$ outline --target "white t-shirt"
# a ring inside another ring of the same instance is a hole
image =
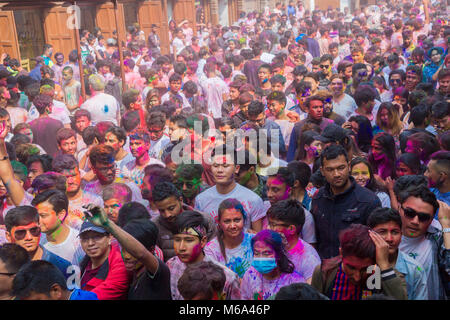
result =
[[[136,165],[136,161],[134,158],[133,160],[125,164],[122,168],[122,175],[124,179],[127,179],[134,182],[138,187],[142,185],[144,176],[144,170],[137,167]],[[147,162],[146,166],[155,164],[159,164],[165,167],[165,164],[158,160],[153,158],[150,158],[148,164]]]
[[[164,135],[158,140],[156,141],[150,140],[149,156],[152,158],[162,161],[162,155],[165,148],[170,142],[170,138],[168,136]]]
[[[120,107],[119,103],[115,97],[111,95],[101,92],[90,98],[83,103],[80,108],[84,109],[89,111],[91,115],[91,121],[93,126],[102,121],[109,121],[113,122],[116,126],[118,125],[117,120],[120,115]]]
[[[234,198],[241,202],[247,215],[247,218],[245,222],[245,228],[251,228],[251,223],[256,221],[264,217],[266,213],[262,199],[254,192],[236,183],[235,188],[227,194],[221,194],[217,192],[216,185],[200,193],[196,198],[194,208],[207,214],[209,214],[217,223],[219,205],[224,199]]]
[[[333,107],[333,111],[337,114],[347,119],[349,118],[351,114],[353,114],[357,107],[355,100],[349,95],[348,94],[344,94],[344,98],[339,102],[335,102],[334,99],[332,103]]]
[[[50,118],[61,121],[64,124],[70,124],[71,122],[69,116],[70,114],[65,104],[59,101],[55,100],[53,100],[52,112],[49,115]],[[39,118],[39,113],[36,107],[32,104],[29,111],[28,112],[27,121],[28,123],[35,119]]]
[[[222,116],[222,112],[221,107],[223,103],[223,94],[228,94],[229,90],[228,86],[223,80],[216,76],[216,77],[206,79],[200,81],[200,85],[202,88],[206,101],[207,101],[208,111],[211,112],[214,118],[219,118]]]
[[[69,227],[70,232],[66,240],[59,244],[53,244],[47,241],[45,234],[41,236],[40,244],[46,249],[51,252],[65,259],[75,265],[79,265],[81,261],[85,254],[81,247],[79,238],[78,237],[78,231],[74,229]]]

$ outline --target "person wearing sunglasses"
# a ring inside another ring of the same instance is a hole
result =
[[[330,78],[332,75],[332,71],[333,57],[329,54],[324,54],[320,59],[320,64],[319,64],[321,72],[320,73],[320,77],[319,86],[322,87],[327,87],[330,83]]]
[[[39,215],[37,209],[31,206],[19,206],[10,210],[5,217],[6,233],[6,237],[9,242],[16,244],[24,248],[27,252],[31,260],[44,260],[49,262],[56,266],[63,274],[67,280],[72,275],[75,270],[71,265],[71,263],[65,259],[48,250],[43,246],[39,244],[41,236],[41,229],[39,223]]]
[[[26,250],[19,245],[10,243],[6,243],[0,247],[0,300],[13,300],[16,298],[12,292],[13,284],[14,279],[20,268],[28,262],[29,262],[30,258]]]
[[[411,257],[398,249],[402,238],[402,222],[400,214],[397,211],[390,208],[376,208],[369,216],[367,222],[367,226],[383,238],[389,246],[389,255],[388,259],[390,267],[394,268],[395,272],[403,274],[405,278],[408,296],[408,300],[428,300],[428,291],[426,274],[421,264]]]
[[[445,299],[450,293],[448,283],[448,279],[450,275],[450,207],[443,202],[437,200],[435,194],[426,187],[422,185],[416,188],[407,189],[406,192],[401,192],[397,195],[399,199],[399,210],[402,221],[402,239],[400,243],[399,249],[415,259],[418,263],[422,265],[427,276],[428,294],[428,300],[440,300]],[[438,220],[441,225],[442,231],[432,225],[433,218],[438,208]]]

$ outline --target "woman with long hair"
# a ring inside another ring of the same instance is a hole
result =
[[[374,135],[380,132],[384,132],[389,134],[397,138],[401,132],[403,128],[403,124],[400,119],[398,110],[392,103],[388,102],[383,102],[379,107],[376,118],[376,125],[373,129]]]
[[[403,120],[403,119],[409,110],[408,97],[409,99],[409,91],[404,87],[399,87],[394,91],[393,96],[393,100],[392,104],[397,108],[399,115],[400,119]]]
[[[297,149],[295,159],[296,160],[302,161],[309,165],[312,169],[314,162],[318,159],[323,148],[323,144],[318,138],[319,134],[314,131],[309,130],[304,132],[300,135],[299,144],[298,142],[299,147]]]
[[[216,237],[206,244],[204,251],[207,256],[211,256],[218,262],[232,270],[241,278],[242,278],[247,270],[251,265],[253,257],[253,253],[251,245],[251,240],[255,235],[244,231],[244,223],[247,218],[246,213],[241,203],[237,200],[233,198],[229,198],[222,201],[218,209],[218,232]]]
[[[422,175],[424,172],[424,166],[421,164],[420,159],[418,155],[413,153],[404,153],[399,156],[399,157],[396,163],[396,174],[397,178],[406,175]]]
[[[241,283],[241,298],[244,300],[265,300],[274,295],[283,287],[293,283],[305,282],[305,279],[299,274],[294,271],[295,267],[289,258],[287,254],[282,236],[277,232],[270,230],[262,230],[253,237],[251,241],[253,256],[252,266],[245,273]]]
[[[383,132],[376,134],[372,141],[371,149],[369,153],[368,159],[374,170],[374,175],[380,183],[388,177],[395,178],[396,149],[395,145],[395,141],[392,135]]]
[[[171,42],[175,36],[175,34],[174,33],[177,28],[177,26],[176,22],[172,19],[173,20],[170,20],[168,25],[169,27],[169,42]]]
[[[368,189],[372,191],[377,195],[381,202],[383,207],[390,207],[391,204],[389,195],[386,193],[384,189],[375,179],[372,167],[368,160],[364,158],[359,157],[353,159],[350,164],[351,174],[355,180],[359,185]]]

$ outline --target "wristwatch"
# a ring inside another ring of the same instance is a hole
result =
[[[450,233],[450,228],[445,228],[441,231],[444,233]]]

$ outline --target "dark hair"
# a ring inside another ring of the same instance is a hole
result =
[[[356,135],[356,142],[359,148],[364,152],[368,153],[371,147],[371,142],[373,138],[373,133],[372,126],[370,121],[367,117],[360,115],[354,115],[354,116],[349,117],[348,122],[354,122],[358,123],[358,132]]]
[[[356,89],[353,97],[357,105],[358,106],[359,106],[363,103],[368,103],[366,102],[372,101],[376,98],[376,94],[374,90],[371,86],[367,85],[359,85]]]
[[[29,169],[32,163],[36,162],[40,162],[43,170],[45,172],[51,171],[52,169],[52,158],[50,155],[46,154],[41,154],[43,155],[31,155],[28,159],[27,163],[26,164],[27,168]]]
[[[197,294],[204,294],[206,299],[212,299],[214,292],[222,293],[224,287],[226,282],[226,276],[222,268],[217,264],[210,261],[202,261],[202,262],[187,266],[187,267],[177,282],[177,286],[180,293],[185,300],[192,300]]]
[[[181,193],[176,187],[173,183],[166,181],[161,181],[163,182],[158,182],[152,189],[152,199],[155,203],[156,202],[162,201],[172,196],[173,196],[177,199],[181,198]]]
[[[395,141],[392,135],[384,132],[379,132],[372,140],[376,140],[381,146],[383,153],[387,156],[389,164],[388,172],[390,177],[395,178],[395,164],[396,162]],[[378,162],[374,158],[373,154],[371,149],[369,154],[368,159],[372,166],[375,172],[378,172]],[[381,177],[384,179],[387,177]]]
[[[247,214],[241,202],[240,203],[237,199],[231,198],[229,198],[224,200],[220,203],[218,210],[218,221],[220,222],[221,219],[225,210],[228,209],[235,209],[241,212],[244,222],[247,218]],[[219,243],[221,252],[223,256],[225,261],[227,260],[225,246],[223,240],[224,235],[223,231],[220,227],[218,228],[217,229],[217,239]]]
[[[27,263],[30,259],[28,252],[21,246],[13,243],[6,243],[0,246],[0,259],[4,264],[7,271],[11,273],[17,273],[23,265]]]
[[[299,235],[305,222],[305,214],[304,209],[301,203],[297,200],[289,199],[291,200],[282,200],[272,205],[267,212],[267,217],[285,222],[290,225],[294,225],[296,228],[297,235],[298,233]]]
[[[275,296],[275,300],[329,300],[329,298],[324,295],[312,286],[307,283],[294,283],[280,288],[279,292]]]
[[[121,121],[121,125],[125,130],[126,132],[130,132],[136,128],[140,123],[139,111],[127,111],[122,117]]]
[[[419,76],[419,80],[422,81],[422,78],[423,76],[421,67],[417,65],[408,65],[406,69],[406,73],[408,73],[408,71],[412,71],[413,72]]]
[[[422,150],[420,157],[422,161],[427,161],[431,155],[435,152],[439,151],[440,149],[439,143],[435,137],[424,132],[418,132],[409,136],[408,140],[414,141],[419,143]]]
[[[372,240],[369,235],[369,227],[359,224],[352,224],[346,229],[342,230],[339,234],[339,239],[340,245],[342,252],[342,257],[353,256],[360,258],[369,258],[375,261],[376,246]]]
[[[44,114],[46,109],[53,104],[53,100],[49,95],[43,94],[39,94],[33,99],[33,103],[35,106],[40,115]]]
[[[142,204],[138,202],[131,201],[131,202],[126,203],[119,209],[118,216],[117,224],[121,227],[125,226],[131,221],[136,220],[140,221],[142,219],[146,219],[146,220],[150,219],[150,215],[146,207]]]
[[[114,153],[114,149],[110,146],[99,144],[101,145],[96,145],[91,151],[89,155],[89,159],[92,165],[95,166],[99,163],[104,164],[111,164],[115,159]]]
[[[62,221],[64,221],[68,213],[69,201],[66,194],[60,190],[47,190],[43,192],[36,195],[31,204],[36,207],[39,203],[47,202],[52,205],[54,211],[58,214],[65,209],[66,213]]]
[[[126,223],[126,224],[122,229],[127,232],[142,244],[147,250],[152,251],[156,244],[158,237],[159,231],[157,226],[151,220],[147,219],[133,219]]]
[[[65,176],[59,173],[50,171],[42,174],[36,177],[31,184],[31,188],[34,189],[34,192],[41,192],[45,190],[52,189],[56,189],[61,191],[65,193],[66,191],[66,180],[67,180]]]
[[[11,232],[12,228],[19,226],[27,225],[33,222],[39,222],[39,215],[37,209],[32,206],[26,205],[24,206],[18,206],[8,211],[4,219],[5,225],[8,232]]]
[[[316,132],[311,130],[307,130],[305,131],[304,131],[299,135],[298,146],[295,158],[297,160],[301,160],[305,159],[306,155],[306,152],[304,148],[305,145],[309,145],[314,141],[318,139],[316,138],[320,135]]]
[[[75,137],[76,140],[76,132],[73,130],[69,128],[62,128],[57,131],[56,136],[57,142],[59,146],[63,140],[66,140],[72,137]]]
[[[392,221],[397,224],[400,228],[400,230],[402,226],[402,222],[401,217],[397,211],[393,209],[389,208],[376,208],[369,216],[367,220],[367,226],[372,229],[376,227],[378,225],[387,223]]]
[[[185,211],[181,213],[176,217],[176,227],[177,233],[181,233],[186,230],[192,227],[194,228],[200,226],[204,228],[206,230],[208,230],[208,226],[207,222],[201,213],[194,211]]]
[[[430,116],[430,107],[424,104],[419,104],[411,109],[409,119],[414,125],[414,127],[417,127],[423,125],[428,117]]]
[[[292,187],[293,187],[295,181],[295,177],[293,173],[286,167],[279,167],[276,174],[271,175],[268,177],[275,177],[280,180],[284,182],[287,186]]]
[[[450,104],[446,101],[438,101],[432,105],[431,110],[432,116],[435,118],[442,119],[450,115]]]
[[[306,163],[299,161],[295,160],[288,163],[287,167],[289,171],[293,173],[294,177],[294,184],[296,182],[295,181],[299,181],[301,189],[305,189],[306,188],[309,182],[312,172],[311,173],[311,169]]]
[[[430,160],[434,160],[435,161],[435,165],[440,167],[440,169],[448,174],[450,170],[450,151],[447,151],[441,150],[434,153],[430,156]]]
[[[324,162],[324,160],[332,160],[337,158],[342,155],[344,156],[347,162],[348,162],[348,156],[347,152],[344,148],[343,146],[339,145],[332,144],[324,149],[321,154],[320,157],[320,163],[323,168]]]
[[[402,204],[407,201],[407,199],[411,197],[420,198],[422,201],[427,203],[433,206],[433,215],[439,208],[439,204],[437,201],[436,196],[427,186],[421,185],[415,188],[410,188],[406,190],[402,190],[398,195],[398,199],[401,205]]]
[[[404,153],[400,155],[400,156],[397,160],[397,167],[399,163],[403,163],[404,164],[413,171],[414,174],[418,175],[423,173],[423,167],[420,161],[420,159],[418,155],[413,153]]]
[[[264,112],[265,107],[263,103],[255,100],[249,104],[247,113],[248,113],[249,116],[256,116],[263,112]]]
[[[271,247],[275,252],[275,256],[277,265],[282,273],[293,273],[295,268],[293,263],[291,261],[288,256],[281,236],[279,233],[272,230],[266,230],[259,231],[251,240],[252,251],[254,250],[254,246],[257,241],[263,242]]]
[[[114,126],[112,127],[110,127],[105,133],[105,138],[107,133],[111,133],[116,136],[116,138],[120,141],[121,141],[125,142],[127,138],[127,135],[124,129],[120,127]]]
[[[14,278],[12,292],[17,298],[22,299],[29,297],[33,293],[43,293],[50,297],[50,292],[54,284],[59,285],[63,290],[67,290],[66,280],[64,274],[53,264],[47,261],[41,260],[30,261],[21,267],[19,271]]]
[[[137,101],[140,94],[139,90],[133,89],[134,88],[126,90],[122,94],[122,102],[125,107],[127,110],[130,109],[132,103],[134,103]]]

